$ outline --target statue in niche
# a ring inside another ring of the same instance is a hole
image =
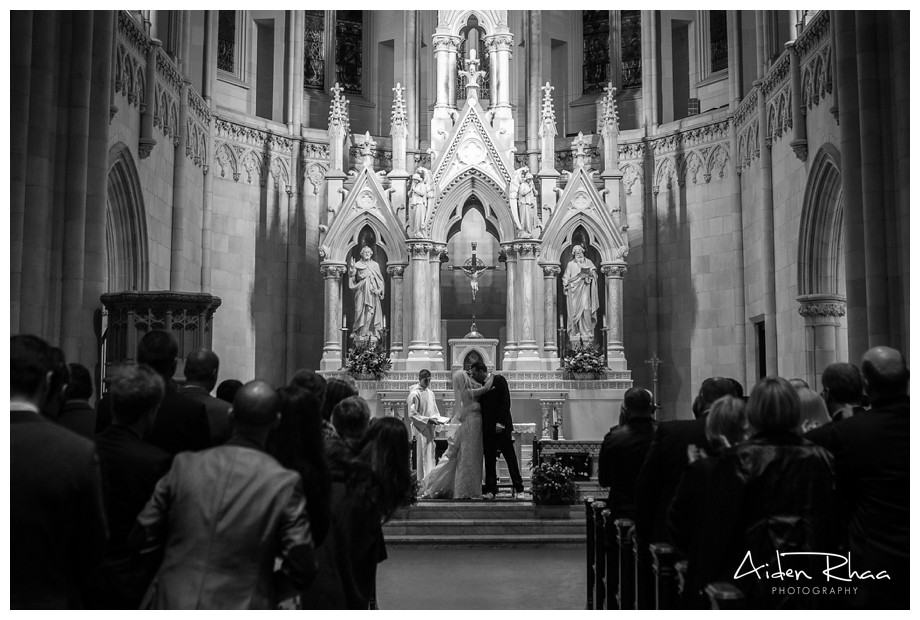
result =
[[[564,292],[567,298],[568,318],[568,334],[571,341],[576,343],[579,339],[587,343],[592,343],[594,339],[594,332],[597,322],[597,312],[599,305],[597,282],[597,269],[593,262],[585,256],[583,247],[575,244],[572,251],[573,256],[563,275],[563,282]]]
[[[511,211],[519,230],[519,237],[524,238],[532,238],[537,227],[537,217],[536,194],[533,177],[527,165],[515,170],[512,176],[509,189]]]
[[[377,341],[383,328],[383,318],[382,301],[384,297],[384,280],[378,264],[373,258],[373,251],[370,247],[366,246],[361,249],[360,260],[356,262],[353,257],[349,258],[348,269],[348,284],[354,295],[354,317],[352,335],[356,340],[370,339],[371,343]]]
[[[419,167],[413,176],[413,180],[410,191],[409,201],[410,235],[415,238],[428,238],[428,224],[430,204],[434,194],[431,179],[431,172],[426,167]]]

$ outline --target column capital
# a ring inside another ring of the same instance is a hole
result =
[[[542,267],[543,271],[544,277],[550,278],[554,278],[558,276],[561,272],[561,268],[560,264],[556,263],[540,263],[540,267]]]
[[[442,244],[435,243],[431,243],[429,251],[429,260],[433,262],[435,261],[442,262],[446,260],[447,250],[446,245]]]
[[[388,264],[387,268],[387,272],[391,277],[396,278],[403,278],[407,264],[399,263],[397,264]]]
[[[434,244],[429,241],[424,242],[414,241],[407,241],[406,245],[408,252],[412,258],[427,258],[430,252],[433,250]]]
[[[513,245],[514,251],[522,258],[530,258],[538,256],[540,253],[541,242],[534,240],[536,241],[516,241]]]
[[[499,261],[501,262],[516,261],[518,257],[517,251],[514,243],[509,243],[507,244],[503,244],[499,253]]]
[[[435,34],[432,38],[432,43],[435,48],[435,52],[451,52],[455,53],[458,51],[461,41],[460,37],[442,34]]]
[[[488,52],[499,52],[503,51],[512,52],[514,41],[513,35],[508,33],[496,34],[484,38]]]
[[[346,266],[343,264],[324,264],[320,266],[320,270],[323,277],[327,279],[337,279],[346,273]]]
[[[803,295],[796,298],[800,305],[797,312],[805,319],[838,318],[846,315],[846,300],[843,296],[829,294],[823,295]]]
[[[624,264],[605,264],[601,266],[601,271],[604,275],[609,276],[616,278],[623,278],[627,271],[627,266]]]

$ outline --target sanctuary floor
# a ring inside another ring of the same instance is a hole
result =
[[[388,559],[378,566],[377,589],[378,607],[383,610],[451,610],[474,609],[535,610],[583,610],[585,603],[585,547],[577,546],[527,548],[505,547],[449,548],[388,548]]]

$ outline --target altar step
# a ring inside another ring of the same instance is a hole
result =
[[[421,501],[417,504],[401,510],[383,527],[387,545],[408,547],[495,546],[582,546],[586,540],[584,510],[583,506],[536,506],[528,501]]]

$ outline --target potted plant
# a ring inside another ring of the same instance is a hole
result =
[[[536,505],[568,505],[577,503],[579,499],[579,492],[578,487],[574,480],[575,476],[574,470],[552,459],[541,463],[532,468],[532,476],[531,481],[533,500]]]
[[[562,359],[562,368],[574,378],[584,380],[597,378],[599,373],[606,368],[606,362],[598,347],[592,343],[585,343],[580,340],[577,345],[569,346]]]
[[[392,364],[387,352],[378,340],[373,342],[368,337],[348,350],[344,369],[355,378],[361,380],[380,380],[390,369]]]

